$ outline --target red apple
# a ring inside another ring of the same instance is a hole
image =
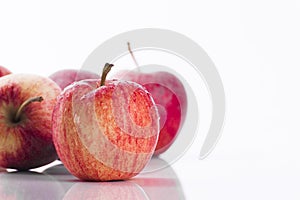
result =
[[[73,83],[73,82],[82,80],[87,79],[97,79],[101,78],[96,74],[88,71],[72,69],[64,69],[66,70],[61,70],[56,72],[49,76],[49,78],[53,80],[55,82],[60,86],[62,90],[67,86]]]
[[[185,90],[183,85],[179,79],[174,75],[168,72],[161,71],[153,73],[143,73],[140,71],[124,71],[115,75],[114,77],[125,80],[136,82],[140,84],[146,88],[151,94],[155,102],[159,112],[160,118],[160,131],[159,136],[158,143],[155,150],[155,155],[159,155],[167,150],[175,140],[178,134],[186,115],[187,105],[187,99]]]
[[[52,139],[51,118],[53,109],[56,102],[56,98],[59,94],[61,90],[57,85],[57,84],[48,78],[36,75],[22,74],[11,74],[0,78],[0,162],[0,166],[6,168],[13,168],[19,170],[26,170],[42,166],[55,160],[57,156],[55,150]]]
[[[6,68],[2,66],[0,66],[0,77],[10,74],[12,73]]]
[[[151,94],[158,108],[159,113],[160,117],[160,130],[158,142],[155,151],[155,155],[158,155],[166,151],[172,144],[175,140],[185,119],[187,108],[187,96],[183,85],[177,77],[171,73],[164,71],[160,71],[152,73],[142,73],[141,68],[138,64],[132,51],[131,50],[130,43],[127,43],[129,51],[138,70],[136,71],[122,71],[115,75],[116,78],[137,82],[146,88]]]
[[[53,136],[54,142],[58,155],[65,166],[71,173],[80,179],[98,181],[119,180],[128,179],[138,174],[145,166],[151,158],[156,145],[159,131],[159,118],[157,109],[151,96],[143,87],[133,82],[113,80],[109,81],[105,81],[106,76],[113,65],[106,64],[103,70],[101,81],[97,79],[91,80],[85,80],[74,83],[65,89],[58,98],[58,102],[53,113]]]

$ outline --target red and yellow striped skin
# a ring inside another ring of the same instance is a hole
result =
[[[80,81],[66,88],[58,98],[58,102],[53,113],[53,133],[54,143],[58,154],[61,160],[69,171],[79,179],[93,181],[98,181],[121,180],[128,179],[136,175],[143,169],[150,159],[156,147],[159,131],[159,118],[157,109],[151,96],[143,87],[133,82],[117,81],[106,81],[105,86],[99,86],[99,80],[90,80],[88,81]]]

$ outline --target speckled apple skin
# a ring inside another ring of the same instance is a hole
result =
[[[178,78],[174,75],[168,72],[162,71],[153,73],[144,73],[137,71],[122,71],[117,74],[114,77],[125,80],[133,81],[138,83],[144,86],[151,94],[155,102],[158,106],[159,113],[160,117],[160,132],[157,147],[156,145],[155,155],[159,155],[169,149],[169,148],[175,140],[185,119],[186,115],[187,107],[187,96],[184,87]]]
[[[19,170],[27,170],[33,168],[39,167],[54,161],[57,157],[52,139],[52,130],[51,128],[52,112],[56,102],[56,98],[61,91],[55,82],[47,78],[36,75],[22,74],[11,74],[0,78],[0,166],[7,168],[11,168]],[[34,102],[26,106],[21,117],[21,121],[18,123],[11,123],[11,113],[15,112],[18,107],[29,98],[41,96],[45,99],[41,102]]]
[[[75,83],[64,90],[58,98],[58,102],[53,113],[53,135],[54,142],[58,155],[65,166],[71,173],[80,179],[92,181],[100,181],[121,180],[128,179],[138,174],[150,160],[156,147],[159,130],[159,117],[157,109],[151,96],[143,87],[135,83],[126,81],[106,81],[105,86],[100,86],[99,80],[87,80]]]

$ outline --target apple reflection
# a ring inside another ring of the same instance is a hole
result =
[[[117,199],[132,200],[132,199],[137,200],[142,200],[149,199],[143,190],[143,189],[134,183],[126,181],[115,181],[113,182],[84,182],[76,183],[66,194],[64,198],[64,200],[82,199],[100,199],[113,200]]]
[[[113,199],[136,200],[145,200],[149,199],[160,200],[170,199],[174,200],[185,199],[181,185],[179,180],[174,170],[170,166],[163,169],[158,170],[149,172],[149,168],[153,165],[167,166],[167,163],[163,160],[159,158],[153,158],[148,165],[146,169],[144,169],[148,172],[143,172],[134,178],[126,181],[100,182],[79,182],[74,184],[65,195],[64,200],[75,199],[105,199],[109,200]]]
[[[84,182],[71,175],[62,164],[50,167],[41,173],[33,172],[7,172],[4,168],[0,174],[0,200],[15,199],[29,200],[42,199],[49,199],[53,200],[68,199],[104,199],[145,200],[151,199],[158,200],[172,199],[173,200],[185,199],[183,191],[179,180],[175,172],[170,165],[169,168],[167,162],[159,158],[152,158],[152,159],[142,173],[132,179],[125,181],[101,182]],[[166,166],[158,171],[157,166]]]
[[[144,192],[142,188],[135,183],[127,181],[100,182],[88,182],[82,181],[70,174],[67,170],[63,165],[58,165],[47,169],[43,172],[50,175],[58,181],[60,182],[66,192],[63,199],[104,199],[108,200],[113,199],[128,199],[132,200],[133,199],[137,200],[144,199],[148,199]]]
[[[43,174],[35,172],[0,172],[0,199],[6,200],[11,199],[33,200],[38,199],[62,199],[65,192],[63,188],[58,181],[57,181],[50,176]]]

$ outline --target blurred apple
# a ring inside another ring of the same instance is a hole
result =
[[[60,70],[56,72],[49,76],[49,78],[53,80],[55,82],[60,86],[62,90],[69,85],[76,81],[78,81],[86,79],[99,79],[100,77],[100,76],[94,73],[88,71],[72,69],[66,69],[64,70]]]
[[[98,181],[119,180],[128,179],[138,174],[150,160],[155,148],[157,141],[159,129],[159,118],[157,109],[151,96],[142,86],[132,82],[114,80],[110,81],[105,81],[107,73],[111,70],[112,65],[106,64],[103,70],[101,81],[97,79],[79,81],[66,88],[60,95],[56,106],[53,113],[53,136],[54,142],[58,155],[65,166],[71,173],[80,179]]]
[[[0,77],[10,74],[11,74],[11,71],[10,71],[6,68],[2,66],[0,66]]]
[[[119,79],[132,81],[140,84],[146,88],[151,94],[158,109],[160,118],[160,130],[158,142],[155,151],[155,155],[158,155],[166,151],[171,145],[174,142],[184,120],[186,115],[187,103],[187,99],[184,87],[178,78],[169,72],[165,72],[161,71],[152,73],[142,73],[140,69],[137,71],[122,71],[114,76],[114,77]]]
[[[175,140],[185,119],[186,115],[187,107],[187,96],[183,85],[179,79],[174,74],[164,71],[160,71],[148,73],[143,72],[141,66],[139,66],[132,51],[131,50],[130,43],[127,43],[128,49],[137,68],[137,71],[121,71],[113,76],[119,79],[132,81],[142,85],[150,92],[158,108],[160,119],[160,130],[158,142],[154,154],[158,155],[164,152],[169,149],[169,148]],[[149,68],[150,66],[146,66]]]
[[[11,74],[0,78],[0,162],[0,166],[4,168],[11,168],[19,170],[26,170],[42,166],[51,162],[57,158],[52,139],[51,118],[53,109],[56,102],[56,98],[59,94],[61,90],[53,81],[48,78],[36,75],[24,74]]]

